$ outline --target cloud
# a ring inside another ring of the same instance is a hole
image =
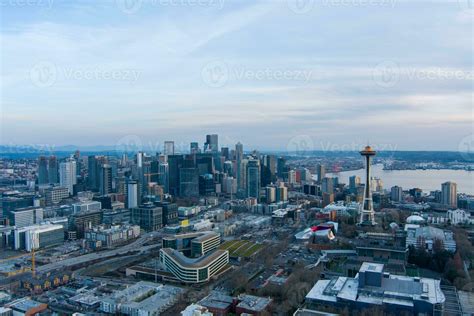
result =
[[[254,147],[284,148],[289,135],[308,134],[334,141],[347,141],[354,137],[370,139],[376,128],[379,140],[389,139],[401,148],[416,149],[417,145],[408,139],[416,133],[416,139],[435,149],[456,149],[451,141],[440,142],[435,138],[440,132],[430,128],[442,123],[444,134],[456,138],[469,133],[469,119],[472,107],[472,85],[469,79],[443,78],[439,72],[472,72],[472,34],[467,26],[471,23],[455,4],[434,3],[416,11],[420,3],[402,2],[394,8],[386,7],[317,6],[305,14],[296,14],[283,3],[263,1],[254,3],[225,3],[224,7],[170,7],[147,4],[135,14],[127,15],[114,6],[114,2],[97,4],[88,1],[72,6],[59,4],[45,13],[20,15],[20,8],[11,8],[0,33],[2,66],[1,101],[2,142],[32,143],[48,139],[58,144],[109,145],[125,134],[135,134],[145,138],[162,137],[186,142],[200,133],[215,131]],[[215,61],[227,65],[227,76],[223,85],[217,88],[208,85],[203,78],[203,67]],[[53,63],[54,80],[47,87],[32,80],[32,69],[41,62]],[[388,61],[396,65],[396,81],[385,84],[374,77],[374,69]],[[125,71],[137,72],[137,80],[127,80]],[[426,79],[423,75],[434,72],[437,76]],[[288,73],[289,77],[281,78],[281,73]]]

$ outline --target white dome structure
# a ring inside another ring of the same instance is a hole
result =
[[[418,224],[426,222],[424,221],[426,220],[422,217],[418,215],[411,215],[406,219],[406,223],[411,224]]]

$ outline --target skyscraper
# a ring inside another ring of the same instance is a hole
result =
[[[183,165],[179,170],[179,196],[186,197],[194,197],[199,195],[199,177],[198,168],[196,167],[195,156],[193,155],[187,155],[183,161]]]
[[[218,135],[216,134],[209,134],[211,135],[206,135],[206,142],[204,146],[204,151],[207,152],[218,152]]]
[[[179,196],[180,180],[180,174],[179,170],[182,166],[183,162],[183,156],[181,155],[169,155],[168,158],[169,177],[168,178],[169,188],[169,192],[170,194],[175,196]]]
[[[242,190],[245,187],[243,178],[242,174],[245,170],[242,170],[243,150],[243,146],[239,141],[235,146],[236,169],[236,173],[237,183],[238,190]]]
[[[174,141],[165,141],[164,144],[164,149],[163,151],[164,155],[173,155],[175,154],[175,150]]]
[[[377,154],[370,146],[366,146],[360,153],[365,159],[366,171],[366,178],[364,194],[364,199],[363,206],[361,211],[359,225],[375,225],[375,213],[374,213],[370,181],[371,180],[370,173],[371,162],[371,158]]]
[[[134,208],[138,206],[138,185],[137,181],[132,181],[131,179],[127,184],[127,208]]]
[[[447,181],[449,182],[442,183],[441,203],[446,206],[450,207],[451,208],[456,208],[457,206],[457,184],[453,182]]]
[[[162,186],[163,188],[164,193],[169,193],[169,167],[168,163],[166,163],[160,162],[159,167],[159,171],[158,184]]]
[[[100,186],[99,191],[101,195],[105,195],[111,193],[112,191],[112,169],[110,165],[109,164],[105,164],[101,166],[100,171]]]
[[[333,194],[334,192],[334,183],[333,178],[325,177],[322,180],[321,184],[322,188],[322,192],[324,193]]]
[[[74,186],[76,183],[76,162],[73,160],[68,160],[70,161],[61,162],[59,171],[60,177],[60,184],[62,187],[66,187],[71,195],[74,193],[73,188],[74,190]]]
[[[52,184],[56,184],[59,183],[59,165],[56,156],[51,156],[49,157],[48,168],[48,182]]]
[[[391,189],[391,194],[390,196],[392,201],[395,202],[401,202],[403,199],[403,191],[402,187],[398,186],[393,186]]]
[[[360,185],[361,181],[360,177],[354,175],[349,178],[349,188],[351,192],[356,192],[358,186]]]
[[[198,142],[191,142],[190,145],[190,153],[192,154],[196,154],[200,152],[199,146]]]
[[[39,185],[43,184],[47,184],[49,183],[48,178],[48,164],[47,157],[43,156],[40,156],[38,160],[38,183]]]
[[[321,164],[320,164],[318,165],[317,166],[317,181],[320,185],[325,177],[326,172],[325,170],[325,166]]]
[[[89,188],[90,189],[94,191],[99,191],[100,179],[100,168],[101,164],[106,162],[106,161],[105,157],[101,156],[88,156],[88,177],[87,184]]]
[[[284,180],[286,180],[288,177],[288,168],[286,165],[286,159],[282,157],[279,157],[277,160],[277,173],[278,177]]]
[[[247,197],[253,197],[259,199],[260,195],[260,161],[257,159],[250,159],[248,160],[247,169]]]

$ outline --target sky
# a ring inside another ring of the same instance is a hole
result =
[[[320,150],[358,149],[368,143],[379,149],[474,151],[473,104],[473,39],[474,3],[469,0],[275,0],[256,1],[236,0],[109,0],[100,1],[18,0],[0,0],[1,19],[0,38],[1,71],[0,96],[1,133],[0,143],[4,145],[93,146],[139,142],[144,150],[152,150],[167,139],[186,147],[192,141],[204,142],[206,134],[219,133],[219,145],[232,146],[240,140],[246,149],[275,150],[315,149]]]

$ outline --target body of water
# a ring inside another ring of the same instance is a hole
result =
[[[372,177],[376,177],[382,180],[384,189],[390,190],[391,187],[396,185],[401,186],[404,190],[417,187],[422,189],[426,193],[436,190],[441,190],[441,185],[443,182],[450,181],[457,183],[457,187],[458,193],[464,193],[474,195],[474,172],[472,171],[442,169],[444,170],[383,170],[383,164],[372,165],[371,172]],[[365,182],[365,173],[363,168],[358,170],[341,172],[339,173],[328,173],[327,176],[335,176],[339,177],[339,181],[349,185],[349,177],[355,175],[360,177],[362,182]]]

